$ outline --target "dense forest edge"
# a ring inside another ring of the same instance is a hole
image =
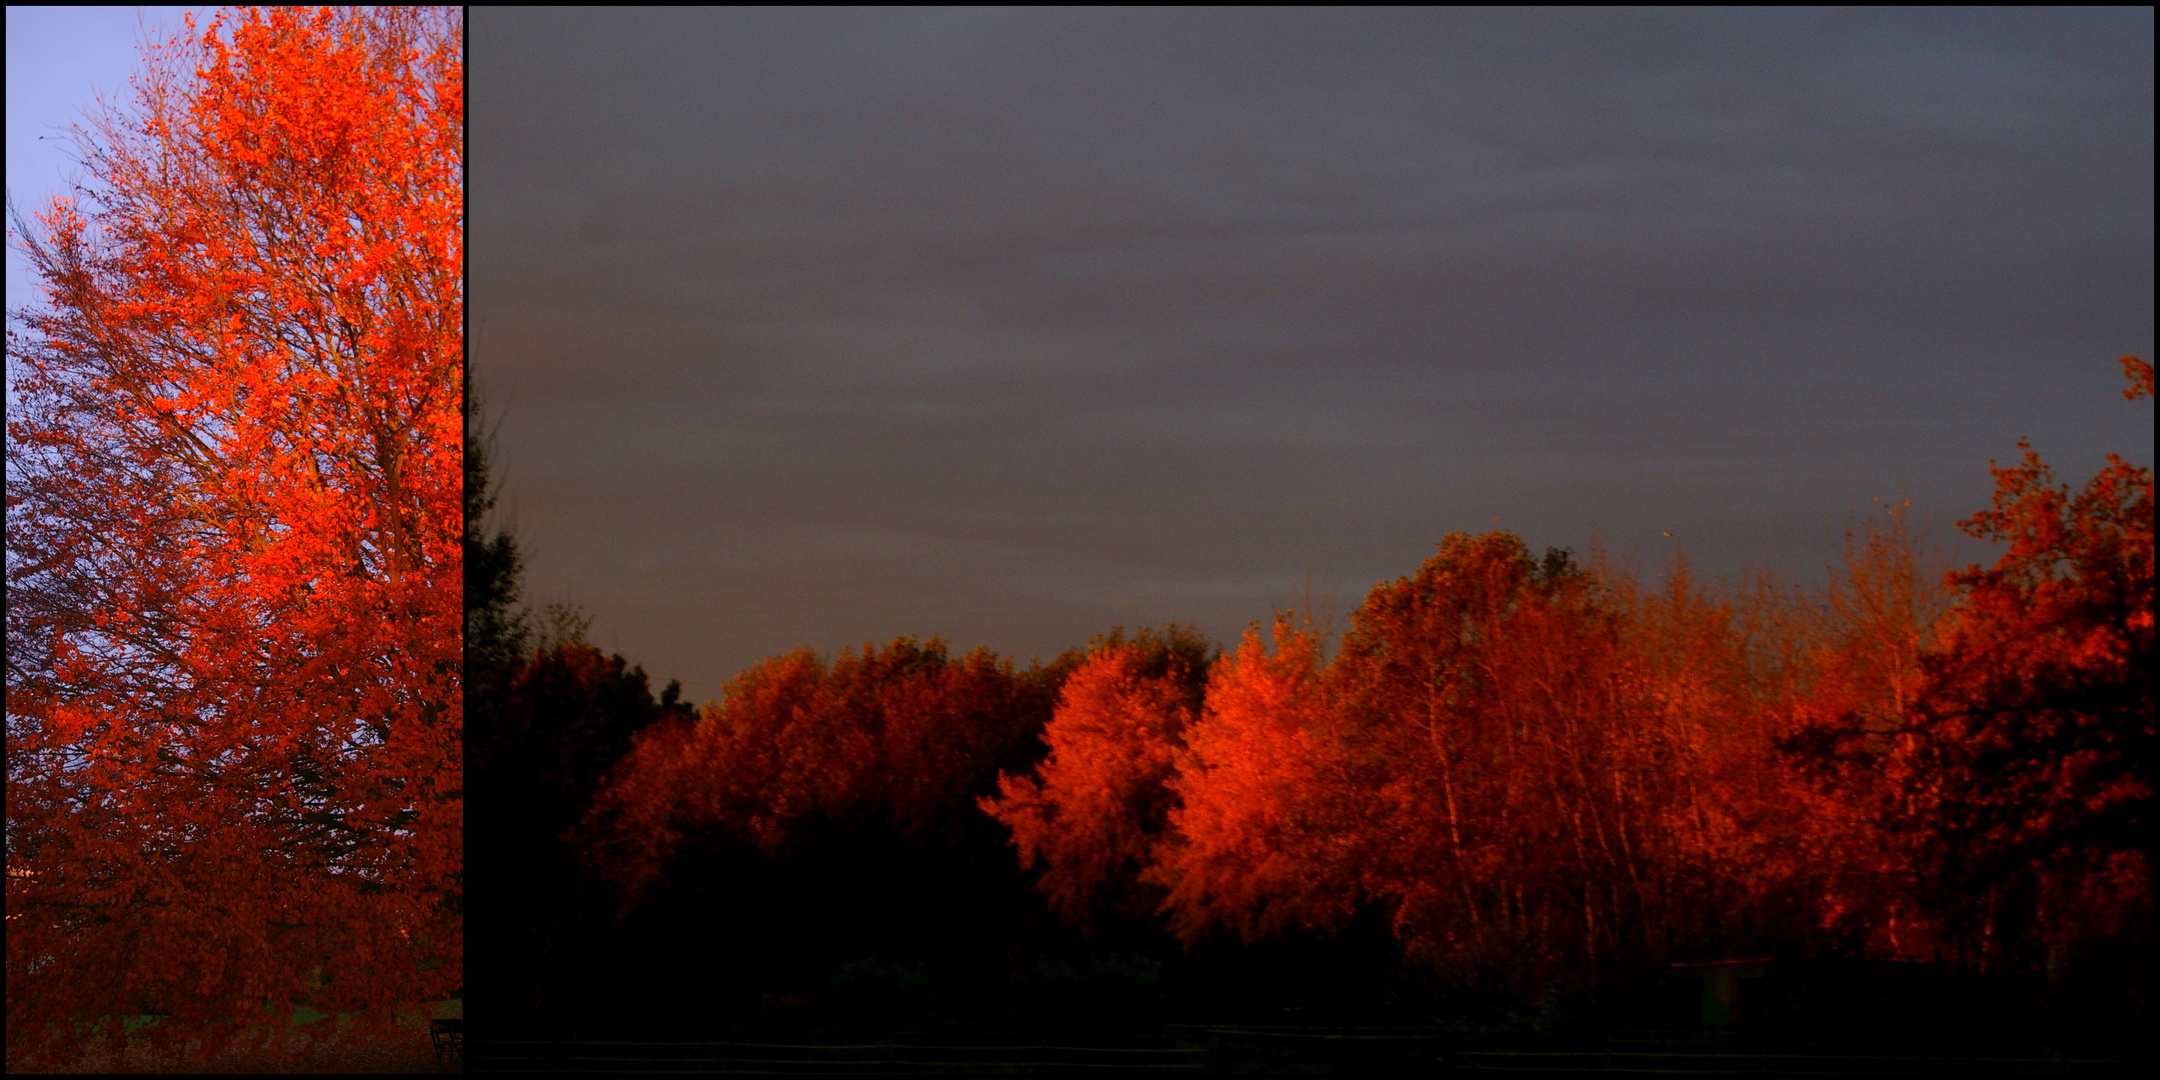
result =
[[[474,1032],[508,1037],[839,1038],[934,1032],[1146,1042],[1170,1023],[1415,1028],[1486,1042],[1591,1040],[1641,1032],[1786,1045],[2143,1052],[2152,976],[2152,471],[2119,458],[2072,490],[2033,451],[1994,471],[1995,500],[1958,527],[2004,549],[1992,566],[1947,567],[1900,504],[1853,525],[1836,579],[1812,592],[1762,572],[1738,581],[1699,582],[1679,557],[1653,585],[1595,552],[1532,551],[1512,533],[1449,534],[1414,573],[1373,587],[1336,642],[1292,612],[1223,646],[1182,625],[1108,632],[1043,664],[908,637],[825,657],[805,648],[755,664],[702,709],[588,643],[576,611],[521,609],[516,540],[483,527],[492,504],[484,434],[468,411],[465,516],[469,878],[476,890]],[[2152,395],[2152,366],[2123,357],[2130,400]]]

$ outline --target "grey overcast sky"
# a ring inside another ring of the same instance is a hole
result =
[[[1677,546],[1708,576],[1764,565],[1819,583],[1853,517],[1904,491],[1940,527],[1987,504],[1988,468],[2026,434],[2066,479],[2082,481],[2110,450],[2152,462],[2152,405],[2122,401],[2119,354],[2153,354],[2153,10],[1952,11],[476,10],[471,13],[471,359],[492,414],[533,601],[573,597],[598,620],[593,637],[705,700],[748,663],[805,644],[824,650],[911,634],[1044,659],[1107,628],[1186,620],[1224,641],[1281,608],[1311,604],[1342,618],[1374,583],[1412,572],[1449,530],[1513,529],[1534,548],[1604,546],[1655,577]]]

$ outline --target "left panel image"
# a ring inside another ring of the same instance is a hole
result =
[[[461,1064],[439,1044],[461,1023],[464,979],[461,629],[464,317],[464,21],[460,8],[11,9],[7,10],[9,250],[6,411],[6,821],[7,1071],[452,1071]]]

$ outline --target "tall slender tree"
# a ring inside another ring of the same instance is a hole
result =
[[[399,1010],[462,984],[459,373],[463,360],[463,20],[451,9],[249,9],[188,26],[147,50],[131,108],[105,111],[78,133],[89,184],[14,228],[45,290],[45,303],[10,315],[9,354],[23,363],[8,423],[8,1049],[10,1064],[74,1050],[77,1036],[102,1018],[161,1014],[154,1039],[208,1053],[238,1037],[273,1032],[301,1001],[387,1029]]]

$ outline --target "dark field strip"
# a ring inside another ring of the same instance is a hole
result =
[[[469,1044],[470,1073],[535,1073],[594,1072],[651,1075],[903,1075],[907,1074],[1018,1075],[1098,1075],[1115,1071],[1151,1073],[1203,1071],[1207,1052],[1198,1048],[1103,1048],[1044,1045],[835,1044],[587,1041],[574,1043],[555,1041],[499,1042],[475,1040]]]
[[[1802,1077],[2152,1076],[2153,1063],[2106,1059],[1833,1055],[1691,1051],[1658,1052],[1550,1051],[1465,1051],[1449,1055],[1450,1072],[1523,1076],[1571,1076],[1589,1073],[1684,1076]]]
[[[2152,1062],[2110,1059],[1773,1053],[1693,1048],[1528,1051],[1450,1049],[1431,1034],[1376,1034],[1241,1028],[1187,1029],[1180,1046],[1136,1049],[1033,1044],[973,1044],[567,1041],[473,1042],[468,1072],[531,1074],[594,1073],[632,1075],[1074,1075],[1208,1073],[1234,1075],[1391,1075],[1492,1074],[1557,1077],[1592,1073],[1621,1075],[1786,1077],[2149,1076]]]
[[[154,1054],[140,1039],[98,1039],[54,1071],[73,1073],[127,1072],[181,1074],[382,1074],[441,1073],[461,1071],[457,1054],[437,1055],[428,1034],[428,1018],[462,1018],[462,1000],[427,1003],[426,1012],[414,1011],[400,1016],[395,1033],[367,1041],[331,1033],[310,1042],[305,1029],[327,1023],[333,1033],[348,1027],[348,1016],[329,1017],[304,1011],[302,1021],[287,1032],[282,1053],[251,1045],[236,1047],[205,1061],[195,1061],[174,1050]],[[8,1072],[25,1071],[11,1060]],[[131,1020],[123,1028],[134,1029],[144,1026]]]

